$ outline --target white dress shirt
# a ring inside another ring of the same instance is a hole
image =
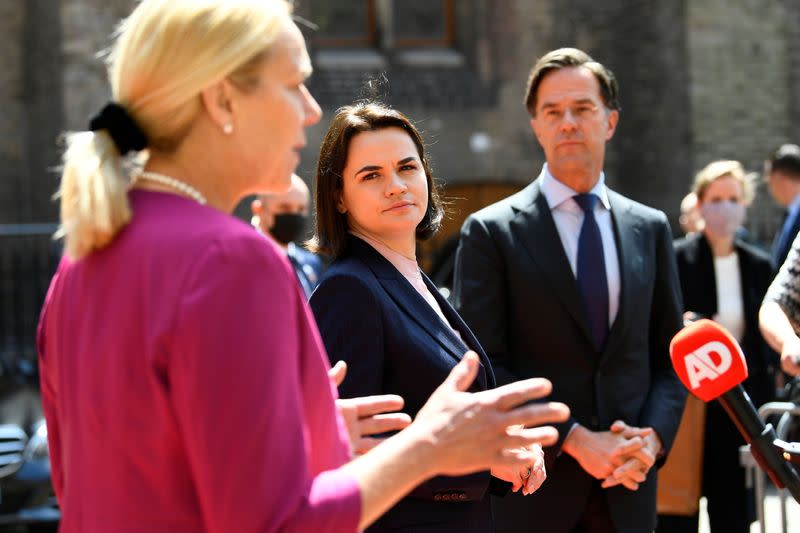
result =
[[[724,257],[714,257],[714,263],[717,300],[717,313],[712,318],[724,327],[740,342],[743,338],[745,327],[744,306],[743,302],[739,258],[736,252]]]
[[[574,276],[577,277],[577,257],[579,236],[585,213],[572,197],[578,193],[552,176],[545,164],[540,177],[540,188],[546,199]],[[620,269],[607,191],[604,181],[604,173],[600,173],[598,183],[589,192],[596,195],[601,199],[595,206],[594,215],[599,228],[603,245],[609,300],[609,329],[613,323],[619,310],[620,278]]]

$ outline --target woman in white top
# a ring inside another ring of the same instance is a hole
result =
[[[469,348],[480,356],[481,370],[470,391],[479,391],[495,387],[491,364],[472,332],[419,268],[415,257],[416,241],[433,235],[439,226],[443,211],[430,171],[420,133],[403,114],[379,104],[362,104],[339,109],[322,144],[315,181],[316,229],[312,249],[335,258],[309,300],[331,361],[345,360],[349,373],[339,389],[343,397],[395,393],[405,398],[405,410],[414,417],[437,386]],[[420,485],[371,527],[368,532],[394,531],[484,533],[493,531],[489,494],[502,493],[510,487],[529,493],[537,489],[545,478],[541,446],[530,448],[530,466],[515,471],[499,468],[467,476],[440,476]]]
[[[714,161],[697,174],[693,187],[704,222],[703,230],[678,241],[675,246],[686,319],[709,318],[724,326],[740,342],[747,361],[749,376],[744,385],[756,405],[769,401],[774,393],[774,374],[777,358],[764,341],[758,327],[758,310],[771,278],[770,257],[763,251],[741,240],[739,234],[752,193],[742,165],[736,161]],[[753,503],[745,488],[744,470],[739,464],[737,447],[744,442],[722,408],[715,402],[707,405],[705,420],[702,492],[707,498],[711,532],[748,533]],[[660,515],[658,532],[697,531],[697,513],[691,516]],[[686,465],[676,465],[672,459],[678,459],[680,454],[673,454],[664,468],[681,468]]]

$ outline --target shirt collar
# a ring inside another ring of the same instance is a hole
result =
[[[403,276],[410,280],[417,280],[422,281],[420,270],[417,262],[404,256],[380,241],[363,233],[356,230],[349,230],[350,233],[364,241],[372,247],[394,266]]]
[[[547,164],[545,163],[542,170],[540,188],[544,195],[550,209],[553,210],[559,207],[578,193],[554,177],[549,171]],[[596,195],[600,198],[601,204],[608,210],[610,210],[610,204],[605,183],[605,179],[604,172],[601,172],[598,180],[594,187],[589,192]]]
[[[794,217],[800,210],[800,194],[795,196],[795,197],[789,205],[787,209],[788,213],[790,217]]]

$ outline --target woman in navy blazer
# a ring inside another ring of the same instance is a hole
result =
[[[415,253],[416,240],[430,237],[439,226],[443,211],[431,175],[420,134],[403,114],[378,104],[361,104],[339,109],[322,144],[315,181],[316,229],[311,249],[335,258],[309,301],[331,361],[344,360],[348,367],[347,375],[339,390],[342,398],[393,393],[405,398],[405,411],[414,416],[467,350],[474,350],[481,360],[481,371],[469,390],[475,392],[496,386],[489,359],[468,327],[416,264]],[[396,531],[482,533],[493,531],[489,494],[503,494],[510,486],[528,493],[535,491],[545,478],[541,447],[535,446],[530,451],[530,468],[512,472],[499,469],[460,477],[439,476],[421,485],[373,525],[369,532]]]

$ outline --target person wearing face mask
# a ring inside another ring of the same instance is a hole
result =
[[[767,345],[758,328],[759,307],[771,280],[771,267],[769,254],[741,239],[739,230],[745,218],[746,207],[751,200],[752,188],[739,161],[713,161],[697,174],[693,187],[705,225],[702,231],[676,242],[675,247],[686,321],[704,317],[720,323],[740,342],[747,361],[749,376],[744,385],[756,406],[771,400],[774,394],[774,378],[777,356]],[[715,402],[702,407],[694,398],[690,398],[671,454],[660,474],[658,532],[697,532],[699,495],[706,495],[711,533],[749,533],[754,500],[745,487],[745,471],[739,464],[738,449],[744,442],[720,405]],[[691,472],[694,472],[695,497],[685,508],[665,507],[669,492],[680,490],[667,481],[677,475],[691,488]],[[699,442],[703,443],[702,461],[698,463],[696,455]],[[687,453],[681,453],[682,443]]]
[[[696,194],[690,191],[682,200],[680,204],[680,211],[679,224],[685,235],[690,235],[702,230],[703,224],[703,220],[700,213]]]
[[[316,287],[324,268],[323,262],[319,256],[305,249],[296,243],[302,240],[308,218],[310,196],[308,187],[298,175],[293,174],[290,187],[285,193],[263,193],[251,202],[251,224],[264,235],[273,239],[286,253],[294,269],[301,287],[308,299]]]

